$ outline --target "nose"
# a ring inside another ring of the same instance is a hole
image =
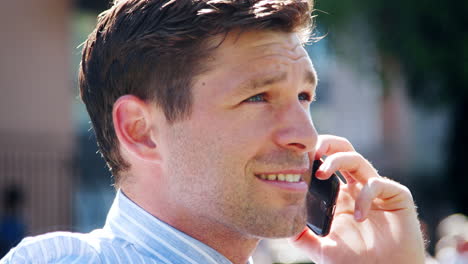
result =
[[[308,109],[306,109],[299,102],[295,104],[287,106],[280,110],[278,112],[276,116],[278,126],[275,131],[274,138],[275,143],[284,148],[291,150],[300,154],[311,152],[314,149],[318,139],[318,135],[313,123]]]

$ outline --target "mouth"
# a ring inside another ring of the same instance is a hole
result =
[[[274,181],[285,182],[295,183],[303,181],[302,174],[285,174],[279,173],[281,174],[255,174],[256,177],[262,180],[270,181]]]
[[[293,192],[306,192],[308,189],[308,185],[303,176],[303,173],[299,173],[295,172],[271,173],[261,173],[255,174],[256,178],[261,182],[269,186],[274,188],[278,188],[284,191]]]

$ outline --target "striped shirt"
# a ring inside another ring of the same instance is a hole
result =
[[[18,246],[13,249],[1,260],[0,264],[43,263],[127,263],[190,264],[232,264],[229,260],[212,248],[165,223],[156,218],[131,201],[119,190],[108,214],[105,225],[102,229],[98,229],[86,234],[65,232],[55,232],[33,237],[25,238]]]

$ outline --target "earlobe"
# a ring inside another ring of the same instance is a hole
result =
[[[157,129],[152,118],[151,113],[150,105],[133,95],[126,95],[121,97],[114,103],[113,110],[113,122],[115,131],[121,148],[125,150],[129,154],[136,158],[148,161],[159,161],[160,157],[156,142],[157,136]]]

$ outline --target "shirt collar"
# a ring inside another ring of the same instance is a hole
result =
[[[104,229],[109,231],[114,235],[127,241],[135,246],[137,250],[147,255],[160,259],[168,263],[178,263],[183,264],[196,263],[219,264],[232,264],[228,259],[212,248],[180,231],[155,217],[147,212],[124,195],[119,189],[109,212]],[[248,263],[252,263],[251,259]]]

